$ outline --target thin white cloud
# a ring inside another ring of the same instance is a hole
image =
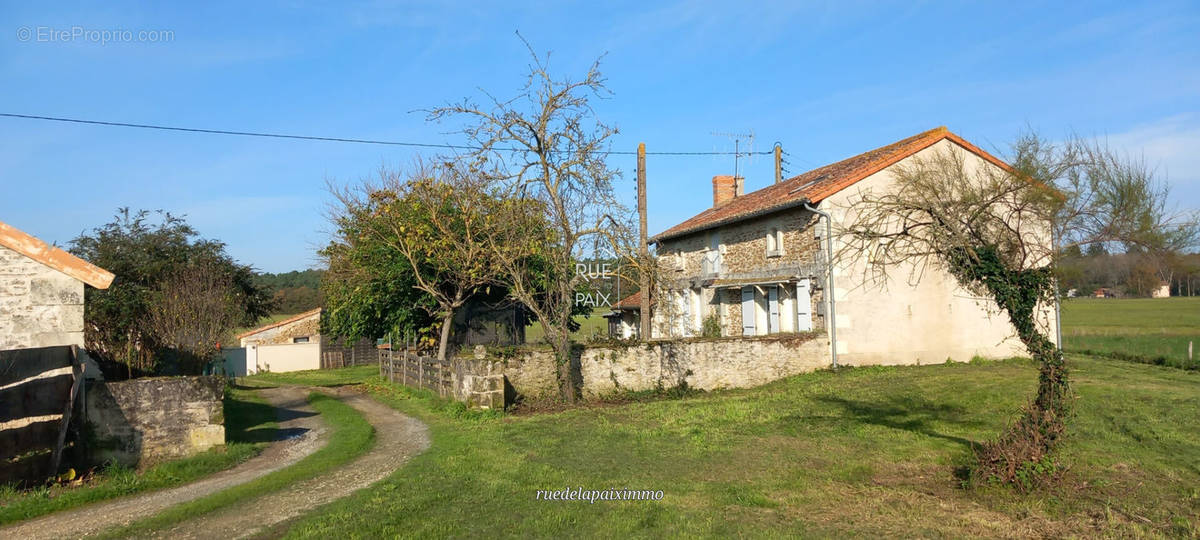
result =
[[[1131,155],[1144,157],[1147,164],[1167,179],[1180,195],[1187,194],[1193,196],[1200,195],[1200,113],[1187,113],[1164,118],[1150,123],[1139,125],[1125,132],[1105,137],[1110,147],[1127,151]],[[1200,200],[1184,201],[1179,201],[1189,207],[1200,207]]]

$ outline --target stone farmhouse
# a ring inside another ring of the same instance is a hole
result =
[[[835,254],[839,250],[837,236],[850,204],[866,190],[889,189],[895,167],[907,161],[937,152],[958,152],[971,167],[1009,167],[1004,162],[942,127],[787,179],[750,193],[744,193],[744,179],[731,176],[713,177],[713,206],[653,237],[660,263],[660,287],[652,318],[653,339],[700,336],[706,323],[719,326],[721,336],[764,336],[822,330],[837,341],[829,343],[840,364],[911,364],[969,360],[975,356],[1002,357],[1025,353],[1012,326],[991,301],[970,295],[946,272],[928,269],[915,281],[912,266],[890,268],[886,285],[867,278],[862,263],[843,262],[826,251],[826,215],[831,221]]]
[[[0,222],[0,350],[24,349],[68,345],[84,346],[84,286],[106,289],[114,279],[113,274],[46,243],[4,222]],[[90,374],[98,374],[98,369],[89,369]]]

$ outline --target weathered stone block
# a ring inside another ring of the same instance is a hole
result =
[[[140,468],[165,460],[190,456],[224,443],[223,410],[223,382],[215,377],[171,377],[139,379],[128,381],[89,384],[86,395],[88,418],[100,442],[96,457]]]
[[[22,276],[16,277],[0,277],[0,297],[18,297],[28,295],[30,291],[30,280]]]
[[[29,284],[30,301],[36,305],[77,305],[82,306],[84,302],[84,283],[63,274],[52,273],[34,277]]]

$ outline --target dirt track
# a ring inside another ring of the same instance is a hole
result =
[[[154,537],[187,538],[242,538],[252,536],[274,526],[297,517],[314,508],[350,494],[383,478],[429,446],[428,430],[424,424],[375,401],[355,390],[346,388],[329,389],[298,387],[281,387],[261,390],[259,394],[278,409],[280,432],[291,436],[272,445],[261,454],[234,468],[182,486],[99,503],[22,522],[0,529],[0,538],[48,539],[88,536],[150,516],[171,506],[199,498],[254,479],[292,464],[323,446],[328,438],[328,429],[307,403],[307,394],[315,389],[337,397],[363,414],[376,430],[376,444],[359,458],[316,477],[255,499],[240,502],[228,508],[181,523],[172,528],[154,533]]]

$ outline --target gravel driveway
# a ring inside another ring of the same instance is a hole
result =
[[[311,391],[320,391],[336,397],[361,412],[376,431],[376,443],[359,458],[321,475],[285,488],[179,524],[170,529],[154,533],[158,537],[185,538],[244,538],[297,517],[314,508],[350,494],[387,476],[413,456],[430,447],[428,429],[424,424],[375,401],[353,388],[316,388],[285,386],[258,391],[277,410],[280,432],[289,437],[274,443],[259,455],[233,468],[185,485],[94,504],[22,522],[0,529],[0,538],[54,539],[89,536],[110,528],[122,526],[155,514],[171,506],[193,500],[257,478],[295,463],[325,445],[328,435],[327,426],[308,404],[307,397]]]

